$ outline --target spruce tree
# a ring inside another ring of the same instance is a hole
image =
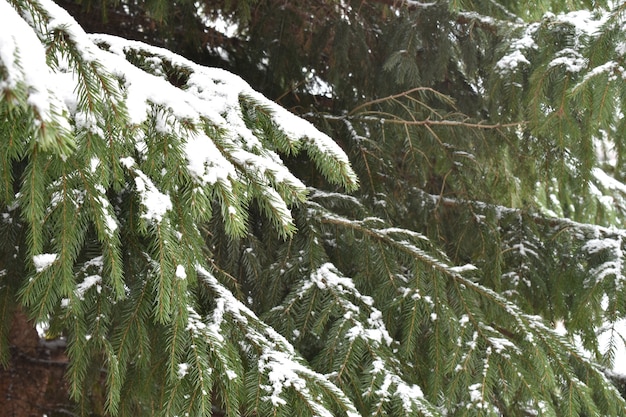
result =
[[[0,0],[0,363],[0,406],[12,415],[183,416],[626,416],[626,402],[619,393],[625,377],[611,372],[616,351],[623,340],[614,325],[626,315],[623,268],[626,160],[623,142],[624,4],[582,1],[328,1],[103,1]],[[67,390],[71,401],[65,404],[53,394]]]

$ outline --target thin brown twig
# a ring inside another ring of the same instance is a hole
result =
[[[452,127],[457,126],[482,129],[492,129],[516,127],[521,126],[527,123],[526,121],[513,122],[509,123],[503,123],[491,124],[449,120],[433,120],[428,118],[424,120],[419,120],[389,119],[377,119],[380,121],[384,121],[385,124],[397,124],[409,126],[448,126]]]
[[[365,108],[372,105],[403,97],[407,97],[411,94],[415,92],[421,91],[425,91],[430,92],[444,99],[450,104],[453,105],[453,100],[449,97],[443,94],[432,88],[428,87],[417,87],[400,93],[369,101],[358,106],[351,110],[347,115],[352,115],[361,109]]]

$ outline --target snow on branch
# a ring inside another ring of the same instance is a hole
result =
[[[2,1],[0,5],[0,40],[0,97],[1,101],[0,112],[5,113],[4,106],[19,107],[33,114],[37,140],[44,149],[57,149],[61,155],[66,155],[73,147],[73,142],[66,136],[71,129],[67,117],[68,110],[66,105],[55,90],[56,80],[51,69],[46,62],[46,50],[38,36],[28,24],[9,3]]]
[[[293,399],[289,394],[289,390],[295,390],[314,414],[329,417],[333,415],[326,402],[321,400],[322,397],[331,398],[337,401],[348,417],[356,417],[360,415],[345,394],[326,377],[314,371],[305,365],[289,341],[257,317],[255,313],[242,303],[207,270],[197,265],[197,273],[216,295],[216,307],[212,314],[212,320],[205,326],[215,334],[224,334],[220,329],[227,325],[225,321],[231,321],[244,330],[242,336],[244,340],[258,356],[258,371],[265,375],[266,383],[261,384],[258,388],[265,392],[263,399],[276,408],[281,407],[289,402],[293,407]]]
[[[538,45],[536,43],[534,38],[537,31],[540,27],[540,23],[534,23],[525,28],[522,36],[512,42],[508,53],[503,56],[495,65],[497,72],[503,75],[505,75],[524,65],[530,65],[530,61],[526,57],[524,53],[530,50],[534,50],[538,49]]]
[[[571,32],[573,48],[568,47],[556,52],[556,56],[548,64],[548,68],[561,66],[570,73],[578,73],[587,68],[588,61],[577,52],[581,45],[582,38],[592,37],[597,35],[601,26],[607,19],[607,15],[598,15],[588,11],[579,10],[557,15],[548,12],[541,21],[527,25],[518,37],[511,42],[507,52],[495,65],[497,71],[501,76],[506,76],[522,67],[526,67],[532,65],[527,56],[533,51],[538,51],[541,33],[546,27],[568,27]]]
[[[32,0],[18,10],[6,2],[0,3],[0,23],[4,23],[0,35],[0,93],[3,99],[0,114],[6,114],[15,103],[34,114],[39,141],[49,148],[53,143],[65,158],[76,147],[87,146],[83,142],[93,138],[110,144],[108,158],[99,158],[114,166],[104,168],[122,176],[122,161],[133,159],[137,165],[134,177],[145,211],[143,216],[158,222],[171,206],[171,199],[179,186],[158,191],[156,169],[149,172],[143,164],[168,163],[161,151],[162,162],[146,161],[148,155],[154,154],[159,138],[164,138],[173,151],[169,159],[181,158],[180,162],[168,164],[196,183],[195,187],[220,200],[230,233],[240,234],[245,227],[245,213],[251,199],[256,199],[283,236],[295,230],[289,206],[304,200],[307,192],[305,185],[285,166],[281,156],[306,151],[329,181],[354,189],[359,183],[345,153],[330,137],[259,93],[239,77],[221,69],[200,66],[167,50],[108,35],[88,35],[68,13],[49,0]],[[181,82],[170,82],[173,72]],[[50,39],[49,49],[43,46]],[[165,166],[160,174],[167,173]]]
[[[524,367],[522,353],[532,351],[535,359],[542,363],[553,357],[554,363],[546,368],[554,380],[554,387],[558,386],[560,377],[567,375],[571,360],[593,371],[593,376],[601,386],[609,387],[602,373],[588,360],[586,355],[560,335],[539,316],[529,314],[509,299],[466,274],[477,269],[470,265],[459,267],[452,266],[444,254],[436,255],[436,249],[423,249],[416,244],[424,239],[419,233],[394,227],[385,227],[382,219],[371,219],[353,220],[330,212],[313,202],[308,202],[312,217],[318,218],[321,223],[342,229],[342,233],[357,232],[370,247],[373,240],[401,255],[411,257],[418,263],[426,266],[425,270],[437,272],[443,285],[458,289],[456,300],[466,313],[458,320],[461,328],[470,323],[476,335],[476,343],[482,343],[483,349],[488,349],[494,361],[505,362],[511,367]],[[551,218],[539,215],[528,214],[530,222],[542,224],[553,230],[555,234],[566,233],[583,244],[583,253],[612,252],[616,260],[603,264],[595,275],[602,279],[609,275],[621,275],[622,252],[621,248],[624,231],[587,224],[580,224],[567,219]],[[450,206],[471,205],[474,212],[495,211],[497,221],[510,215],[514,217],[523,215],[520,210],[489,205],[484,203],[461,201],[424,193],[421,197],[426,202],[432,202],[434,208],[441,204]],[[459,316],[459,312],[452,308],[441,297],[436,300],[429,294],[430,288],[423,289],[410,287],[401,290],[412,314],[417,314],[419,301],[437,306],[439,313],[444,313],[451,317]],[[494,306],[498,320],[490,325],[480,324],[482,319],[474,313],[471,306],[479,300]],[[569,383],[581,398],[588,395],[584,384],[572,378]],[[435,311],[424,307],[419,314],[426,317],[430,313],[432,325],[436,326],[439,321]],[[338,288],[350,289],[351,285],[343,279],[326,279]],[[460,356],[457,363],[462,367],[471,359]],[[475,406],[486,406],[483,398]],[[435,276],[429,275],[428,281],[439,279]],[[518,373],[519,379],[524,379],[523,373]],[[441,318],[446,324],[451,320]]]
[[[203,120],[228,134],[222,136],[228,146],[236,147],[239,153],[231,155],[239,165],[253,166],[258,173],[271,172],[276,181],[299,187],[300,183],[282,164],[278,155],[270,151],[259,141],[258,132],[247,125],[242,111],[242,100],[248,101],[260,110],[268,112],[271,120],[284,134],[293,148],[303,147],[321,153],[328,163],[333,162],[339,167],[342,178],[334,178],[350,188],[357,184],[356,176],[349,166],[347,156],[335,142],[308,122],[294,115],[254,90],[238,76],[218,68],[203,67],[164,49],[108,35],[90,35],[92,40],[114,55],[108,58],[111,63],[110,70],[126,83],[131,120],[136,124],[142,123],[146,117],[148,103],[157,104],[171,111],[178,117],[194,121]],[[174,86],[161,76],[153,75],[132,65],[128,60],[130,53],[150,57],[151,63],[166,62],[182,73],[189,73],[183,90]]]
[[[320,357],[333,358],[332,372],[328,375],[341,387],[346,387],[351,380],[359,379],[368,385],[363,397],[372,402],[374,408],[390,410],[400,407],[403,415],[412,415],[417,412],[425,416],[433,416],[438,415],[433,406],[425,397],[420,387],[405,380],[395,353],[397,345],[389,333],[381,311],[375,307],[374,299],[360,292],[351,278],[344,276],[331,262],[325,262],[312,270],[290,293],[282,304],[272,309],[272,316],[278,321],[296,322],[296,328],[285,330],[297,336],[312,333],[317,337],[329,340],[326,348],[320,353]],[[362,367],[353,367],[348,364],[354,359],[353,355],[357,355]]]

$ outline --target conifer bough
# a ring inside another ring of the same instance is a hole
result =
[[[565,117],[588,128],[620,129],[615,113],[623,101],[615,90],[598,90],[596,79],[617,70],[610,56],[593,55],[594,42],[617,43],[621,9],[591,19],[598,32],[579,31],[570,15],[547,15],[530,24],[510,18],[520,11],[506,2],[469,2],[373,2],[385,24],[372,24],[345,1],[323,12],[339,14],[332,24],[352,24],[345,32],[367,28],[397,47],[380,67],[394,78],[393,92],[371,92],[366,82],[349,88],[356,100],[347,112],[307,114],[336,139],[273,102],[230,71],[200,65],[165,49],[111,35],[86,33],[70,14],[50,0],[0,0],[0,361],[7,376],[35,354],[14,337],[25,316],[44,329],[40,345],[52,350],[52,340],[61,341],[63,372],[75,415],[149,416],[626,416],[626,403],[609,380],[594,331],[623,317],[623,229],[593,223],[600,211],[573,220],[553,202],[571,190],[549,175],[578,173],[585,186],[571,189],[592,194],[599,205],[626,189],[576,146],[589,146],[561,123]],[[479,48],[491,70],[479,76],[468,63],[455,73],[477,97],[484,90],[522,96],[529,109],[498,103],[497,94],[484,98],[485,121],[430,84],[426,75],[412,59],[430,48],[411,20],[435,17],[450,32],[431,41],[461,52],[464,30],[471,26],[483,42],[499,36],[496,55]],[[552,140],[569,160],[543,177],[536,162],[517,157],[527,145],[533,153]],[[225,14],[252,28],[264,9],[250,13],[245,1]],[[14,412],[14,389],[0,382],[0,405]],[[391,16],[410,25],[405,38],[385,26]],[[542,48],[542,41],[568,33],[562,47]],[[566,321],[569,333],[556,332],[554,320]],[[343,84],[335,78],[330,94],[336,94]],[[330,67],[318,73],[332,79]],[[359,190],[356,171],[365,181]],[[559,267],[566,279],[554,278]],[[625,212],[618,206],[612,220]]]

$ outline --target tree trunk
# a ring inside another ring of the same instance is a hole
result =
[[[68,397],[68,388],[64,376],[67,365],[67,359],[65,355],[65,346],[62,340],[51,342],[40,339],[33,323],[29,322],[22,310],[18,309],[15,313],[9,335],[10,347],[10,362],[7,369],[0,367],[0,414],[4,417],[41,417],[45,415],[49,417],[73,416],[71,403]]]

